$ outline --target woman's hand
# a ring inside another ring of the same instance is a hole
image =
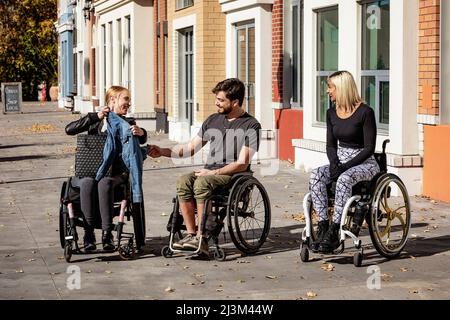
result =
[[[108,107],[103,107],[97,114],[99,119],[102,120],[107,116],[110,111],[110,108]]]
[[[138,136],[142,136],[144,135],[144,131],[140,127],[136,125],[132,125],[130,128],[132,132],[133,135]]]

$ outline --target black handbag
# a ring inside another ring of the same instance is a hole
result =
[[[95,178],[97,173],[98,169],[102,163],[103,159],[103,154],[104,146],[108,135],[96,135],[78,134],[77,137],[77,146],[75,158],[75,176],[80,177],[88,177]],[[111,176],[111,169],[110,167],[107,176]]]

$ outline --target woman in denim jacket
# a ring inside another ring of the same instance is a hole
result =
[[[109,112],[112,111],[125,119],[129,123],[132,134],[139,137],[139,143],[144,144],[147,140],[147,132],[143,129],[136,125],[134,119],[125,117],[130,107],[130,94],[128,89],[120,86],[113,86],[107,90],[105,98],[106,104],[98,113],[89,113],[85,116],[68,124],[65,129],[68,135],[75,135],[86,131],[90,134],[107,134],[107,123],[106,118]],[[113,217],[113,205],[114,187],[121,184],[125,183],[128,177],[128,172],[119,154],[113,161],[111,177],[104,177],[98,183],[98,191],[99,207],[102,223],[102,239],[103,249],[106,251],[114,250],[114,241],[112,233],[113,225],[112,221]],[[94,231],[94,202],[95,179],[88,177],[81,178],[75,177],[72,180],[72,186],[80,188],[80,195],[81,209],[86,220],[84,240],[84,251],[90,251],[96,250],[96,243]]]

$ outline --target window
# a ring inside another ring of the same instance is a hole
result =
[[[292,88],[290,101],[292,107],[302,107],[303,103],[302,102],[303,95],[302,94],[303,72],[302,68],[303,46],[303,0],[292,0],[290,11],[291,25],[291,35],[290,60],[291,78]]]
[[[118,67],[118,82],[122,87],[123,85],[122,72],[123,63],[123,59],[122,40],[122,28],[121,19],[117,19],[117,47],[118,51],[117,55]]]
[[[176,0],[176,10],[177,10],[192,6],[194,5],[194,0]]]
[[[104,25],[101,26],[102,31],[102,35],[103,53],[103,87],[105,90],[107,85],[106,80],[106,55],[107,51],[106,38],[106,26]]]
[[[362,32],[361,83],[362,98],[374,109],[377,121],[378,128],[387,130],[389,123],[389,76],[390,62],[389,58],[390,50],[390,0],[376,1],[364,1],[362,4]]]
[[[315,121],[319,123],[324,123],[326,120],[326,113],[331,104],[327,92],[327,78],[333,73],[338,70],[338,53],[339,45],[338,22],[338,6],[322,9],[316,11],[317,15],[317,59],[316,90],[317,94],[316,103],[316,110]]]
[[[109,86],[111,86],[114,84],[113,71],[114,60],[113,45],[113,23],[111,22],[108,23],[109,35],[109,39],[108,43],[109,47]]]
[[[193,107],[194,63],[193,33],[193,32],[193,28],[189,28],[179,32],[179,53],[180,71],[179,78],[180,80],[179,85],[180,107],[180,118],[192,125],[193,123]]]
[[[130,88],[131,86],[131,20],[130,16],[126,16],[125,18],[126,34],[126,46],[125,50],[124,59],[125,66],[127,77],[125,87]]]

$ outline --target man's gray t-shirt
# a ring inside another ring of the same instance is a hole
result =
[[[210,148],[205,168],[212,170],[218,169],[238,160],[240,151],[244,145],[255,151],[259,149],[261,126],[259,122],[252,116],[246,112],[240,117],[230,121],[226,117],[226,115],[217,113],[210,116],[203,123],[197,135],[205,142],[210,142]]]

